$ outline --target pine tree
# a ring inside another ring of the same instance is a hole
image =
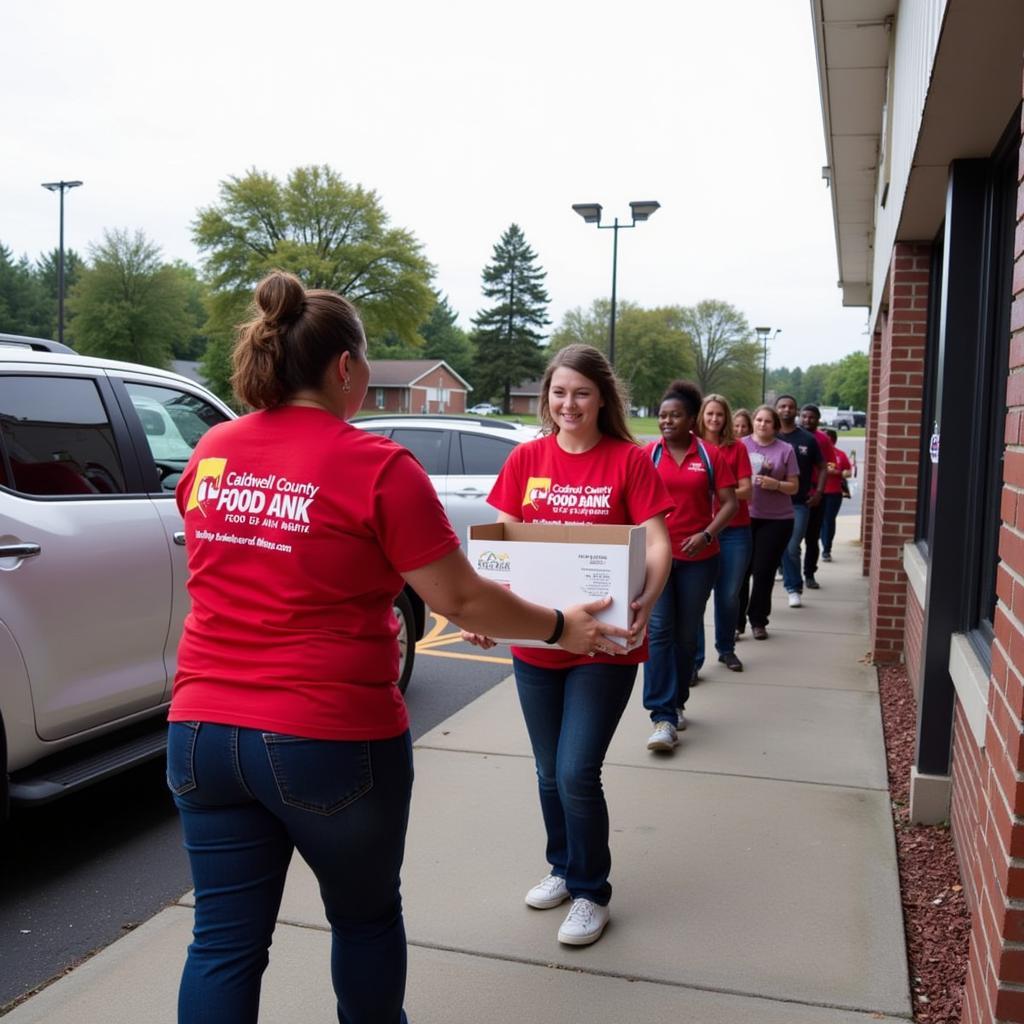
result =
[[[477,353],[474,385],[481,397],[502,394],[504,411],[509,411],[511,387],[537,377],[543,372],[544,355],[540,345],[543,328],[550,323],[547,313],[549,298],[543,284],[546,272],[536,264],[536,255],[527,243],[521,230],[514,222],[503,234],[493,253],[493,260],[483,271],[483,294],[496,302],[490,308],[480,311],[473,320]]]

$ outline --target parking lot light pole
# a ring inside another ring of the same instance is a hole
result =
[[[60,195],[59,240],[58,273],[58,341],[63,344],[64,338],[64,192],[82,185],[82,181],[62,181],[42,183],[42,187],[52,192],[59,191]]]
[[[611,224],[601,224],[602,205],[594,203],[573,204],[573,210],[581,216],[586,223],[594,223],[600,229],[613,229],[613,259],[608,361],[614,368],[615,360],[616,298],[617,270],[617,238],[619,229],[632,228],[638,223],[647,220],[661,205],[656,201],[635,201],[630,203],[632,222],[628,224],[620,224],[617,216]]]

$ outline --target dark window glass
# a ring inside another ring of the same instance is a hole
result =
[[[498,475],[513,448],[513,444],[487,436],[465,433],[460,434],[463,465],[462,473],[473,475]]]
[[[226,420],[224,413],[206,401],[190,393],[168,387],[126,382],[125,386],[142,426],[164,490],[173,491],[196,445],[209,428]]]
[[[445,431],[426,429],[395,428],[392,439],[410,450],[429,475],[444,475],[447,471],[448,435]]]
[[[94,381],[81,378],[37,376],[0,376],[0,427],[12,477],[11,487],[21,493],[36,495],[85,495],[125,493],[125,479],[109,419]]]
[[[972,624],[981,631],[986,645],[992,641],[996,601],[996,580],[1003,477],[1004,440],[1011,312],[1013,297],[1012,280],[1018,185],[1017,181],[1020,113],[1019,109],[1011,123],[1012,129],[1004,139],[994,158],[991,185],[991,246],[986,274],[988,344],[981,356],[983,368],[981,382],[979,451],[983,456],[982,471],[979,475],[978,574]]]

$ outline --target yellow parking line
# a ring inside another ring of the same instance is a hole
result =
[[[433,624],[429,630],[419,642],[421,644],[432,641],[440,635],[449,623],[449,620],[431,611],[430,615],[433,620]]]
[[[460,633],[452,633],[439,636],[429,641],[420,641],[416,646],[417,651],[432,649],[437,647],[450,645],[464,642]]]

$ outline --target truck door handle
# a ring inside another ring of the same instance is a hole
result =
[[[175,544],[180,546],[184,546],[186,542],[185,533],[182,531],[178,531],[173,534],[173,540]]]
[[[0,545],[0,558],[25,558],[37,555],[41,553],[41,546],[36,543],[29,542],[27,543],[17,543],[4,545]]]

